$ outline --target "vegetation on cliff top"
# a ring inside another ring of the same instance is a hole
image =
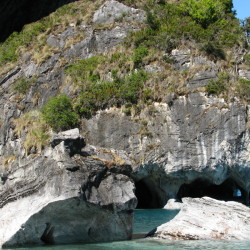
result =
[[[172,65],[171,50],[178,48],[185,48],[192,47],[197,54],[202,54],[215,62],[221,60],[225,62],[218,79],[210,81],[204,89],[209,94],[220,94],[232,89],[241,99],[248,99],[248,94],[244,94],[244,90],[248,92],[249,82],[242,80],[231,82],[233,78],[225,77],[228,68],[232,67],[235,62],[231,60],[229,51],[236,47],[247,48],[247,37],[249,33],[249,22],[245,21],[244,25],[240,26],[239,20],[234,17],[232,0],[205,0],[159,1],[151,0],[141,1],[121,0],[125,4],[144,9],[147,13],[146,25],[142,25],[141,30],[130,34],[125,40],[124,44],[102,55],[83,60],[76,60],[72,62],[64,62],[66,77],[65,82],[71,84],[69,96],[75,97],[70,101],[66,96],[60,96],[50,100],[42,109],[43,119],[56,131],[73,127],[77,125],[78,116],[89,118],[98,110],[113,106],[124,107],[127,114],[131,114],[131,107],[144,105],[156,101],[161,101],[166,93],[173,92],[186,93],[186,80],[195,74],[197,69],[178,71],[173,69]],[[49,47],[46,40],[50,34],[63,32],[72,23],[76,26],[83,24],[91,24],[92,13],[105,1],[101,0],[95,2],[82,0],[62,7],[49,16],[33,24],[28,25],[19,33],[13,33],[4,43],[0,44],[0,67],[7,63],[17,61],[20,55],[30,50],[33,57],[38,63],[44,60],[52,54],[56,52],[56,48]],[[14,91],[25,94],[33,83],[21,79],[15,83]],[[159,73],[145,73],[145,66],[155,62],[163,71]],[[249,60],[249,53],[244,58],[246,65]],[[66,111],[62,114],[61,106]],[[61,113],[62,117],[58,117]]]

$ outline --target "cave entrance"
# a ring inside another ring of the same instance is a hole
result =
[[[184,197],[200,198],[204,196],[207,196],[215,199],[229,201],[235,201],[244,202],[244,193],[242,189],[240,187],[234,180],[230,179],[228,179],[221,184],[219,185],[211,184],[208,180],[204,179],[198,179],[189,184],[183,184],[180,188],[177,194],[177,199],[181,200]]]
[[[161,199],[160,201],[159,193],[154,184],[149,178],[145,178],[145,179],[139,181],[135,183],[135,194],[137,198],[138,202],[136,209],[151,209],[162,208]]]

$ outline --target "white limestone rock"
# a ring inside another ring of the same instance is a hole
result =
[[[133,209],[138,205],[134,192],[134,184],[128,176],[132,170],[131,166],[126,164],[127,162],[112,152],[117,161],[106,160],[103,152],[103,159],[99,158],[99,153],[95,147],[85,147],[84,139],[79,135],[79,130],[75,129],[57,134],[52,141],[53,147],[47,148],[41,155],[13,160],[16,164],[5,177],[3,182],[0,186],[0,247],[13,247],[25,245],[56,244],[87,242],[98,242],[131,239],[132,233]],[[108,155],[112,153],[106,150]]]
[[[93,17],[93,23],[96,24],[109,24],[113,23],[117,21],[124,20],[132,22],[134,21],[138,23],[142,22],[146,19],[146,15],[144,11],[142,10],[132,8],[125,5],[114,0],[112,0],[104,3],[95,13]]]
[[[183,198],[183,207],[177,216],[172,220],[158,227],[154,235],[154,237],[162,239],[181,240],[209,240],[213,239],[220,240],[249,240],[250,226],[250,208],[237,202],[228,202],[220,201],[207,197],[201,198]]]
[[[169,210],[180,210],[182,207],[183,203],[181,202],[176,201],[176,199],[169,199],[167,203],[164,207],[164,209]]]

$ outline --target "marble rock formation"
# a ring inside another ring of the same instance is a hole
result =
[[[159,239],[184,240],[209,240],[213,239],[220,240],[249,240],[250,224],[250,208],[237,202],[228,202],[220,201],[207,197],[201,198],[183,198],[183,206],[177,216],[172,220],[158,227],[153,236]]]
[[[99,149],[89,146],[85,146],[84,138],[79,135],[79,130],[75,129],[55,135],[51,142],[52,147],[47,148],[42,155],[35,157],[28,157],[24,160],[20,159],[17,165],[12,168],[11,172],[0,187],[0,246],[9,247],[25,245],[64,243],[109,241],[130,239],[132,231],[133,210],[136,206],[137,201],[134,195],[134,184],[127,175],[132,171],[129,163],[119,158],[118,152]]]

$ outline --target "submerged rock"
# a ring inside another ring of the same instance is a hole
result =
[[[160,239],[189,240],[208,240],[212,239],[221,240],[249,240],[250,224],[250,208],[237,202],[228,202],[220,201],[207,197],[201,198],[183,198],[183,206],[180,212],[173,220],[158,227],[154,235],[153,236]]]
[[[53,147],[47,148],[42,155],[35,157],[30,156],[25,159],[19,159],[19,164],[10,169],[5,181],[0,187],[0,246],[8,247],[49,243],[54,244],[81,242],[93,242],[131,239],[132,233],[133,210],[137,203],[134,193],[134,184],[126,174],[132,171],[127,161],[119,158],[117,151],[113,152],[85,145],[84,138],[80,136],[79,131],[75,129],[54,136],[51,143]]]

